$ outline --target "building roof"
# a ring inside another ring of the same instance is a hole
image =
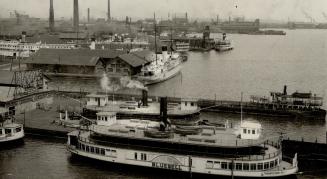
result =
[[[12,79],[13,81],[14,72],[12,71],[0,70],[0,86],[14,86],[16,85],[11,83],[13,82]]]
[[[135,67],[141,66],[145,64],[153,61],[154,59],[154,53],[148,50],[144,50],[140,51],[132,52],[130,53],[121,55],[118,57],[132,66]]]
[[[40,49],[38,52],[33,55],[28,59],[24,61],[24,63],[29,64],[59,64],[64,65],[91,66],[95,66],[98,61],[99,58],[115,58],[124,53],[126,53],[122,51],[110,50],[100,50],[80,49]]]

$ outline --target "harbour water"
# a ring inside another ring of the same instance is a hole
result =
[[[287,36],[264,36],[232,34],[228,35],[234,46],[234,50],[222,53],[212,51],[203,53],[190,51],[188,61],[183,64],[183,69],[181,74],[165,82],[149,87],[149,95],[172,96],[178,96],[192,98],[205,98],[231,100],[240,100],[242,91],[246,101],[250,95],[269,95],[269,91],[282,91],[283,85],[288,85],[288,93],[297,90],[305,92],[311,91],[325,97],[325,107],[326,109],[327,75],[327,31],[321,30],[286,30]],[[130,172],[129,170],[106,167],[103,163],[94,162],[88,162],[72,159],[66,150],[64,142],[51,141],[42,139],[27,138],[23,146],[10,150],[0,151],[0,178],[45,178],[85,178],[152,178],[157,176],[142,172]],[[308,141],[326,142],[326,121],[315,121],[295,119],[285,119],[254,116],[245,116],[245,120],[256,120],[262,124],[265,136],[278,137],[279,132],[287,133],[290,137]],[[87,91],[99,89],[99,81],[93,80],[71,80],[63,81],[54,79],[51,83],[52,88],[63,88]],[[224,123],[228,119],[234,126],[238,125],[240,120],[239,115],[208,113],[203,113],[200,118]],[[326,171],[312,173],[305,173],[297,178],[326,178]],[[218,37],[219,33],[212,36]]]

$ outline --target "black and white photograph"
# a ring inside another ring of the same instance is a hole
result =
[[[215,178],[258,178],[327,179],[327,126],[326,122],[327,98],[327,0],[0,0],[0,179],[148,179]]]

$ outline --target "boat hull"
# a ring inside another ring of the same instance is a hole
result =
[[[148,77],[136,76],[137,80],[141,81],[146,85],[150,85],[162,82],[172,78],[178,75],[181,71],[181,64],[178,65],[170,70],[163,73],[155,77]]]
[[[243,178],[268,178],[289,177],[294,175],[297,171],[297,166],[291,169],[279,170],[271,170],[249,171],[242,171],[226,169],[216,169],[198,167],[205,165],[206,160],[216,160],[215,158],[211,158],[192,156],[181,155],[177,155],[165,153],[161,153],[128,149],[117,148],[109,146],[103,146],[92,144],[92,147],[96,148],[97,147],[103,148],[105,152],[102,154],[98,153],[98,154],[95,153],[96,149],[95,148],[93,153],[89,151],[87,152],[83,149],[79,149],[79,147],[74,146],[67,144],[67,150],[71,152],[73,155],[107,162],[122,165],[144,168],[159,169],[163,171],[176,172],[186,174],[190,176],[195,175],[205,175],[217,177],[218,176],[228,177],[232,176]],[[144,155],[149,157],[144,159]]]

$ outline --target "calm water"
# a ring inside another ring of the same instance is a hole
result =
[[[229,36],[235,46],[235,50],[224,53],[218,53],[214,51],[202,53],[190,52],[188,61],[183,66],[182,74],[168,81],[149,87],[150,95],[193,97],[239,100],[242,91],[246,100],[251,95],[268,95],[270,91],[282,91],[283,85],[287,85],[290,93],[296,90],[305,92],[311,91],[325,97],[325,107],[326,109],[327,71],[327,31],[321,30],[295,30],[287,32],[287,36],[257,36],[233,34]],[[100,178],[151,178],[158,177],[158,175],[128,170],[109,167],[101,163],[72,159],[65,148],[64,143],[37,139],[26,139],[25,145],[11,150],[0,151],[0,178],[87,178],[91,177]],[[245,116],[245,119],[258,121],[263,125],[264,135],[274,138],[281,132],[287,133],[292,138],[303,139],[313,141],[326,142],[326,121],[308,121],[293,119],[266,118],[254,116]],[[51,84],[53,88],[81,90],[99,90],[99,84],[97,80],[85,80],[81,81],[73,80],[53,80]],[[228,120],[235,126],[239,124],[239,116],[228,114],[203,113],[200,118],[221,122]],[[315,172],[304,175],[298,178],[326,178],[327,174],[323,172]]]

